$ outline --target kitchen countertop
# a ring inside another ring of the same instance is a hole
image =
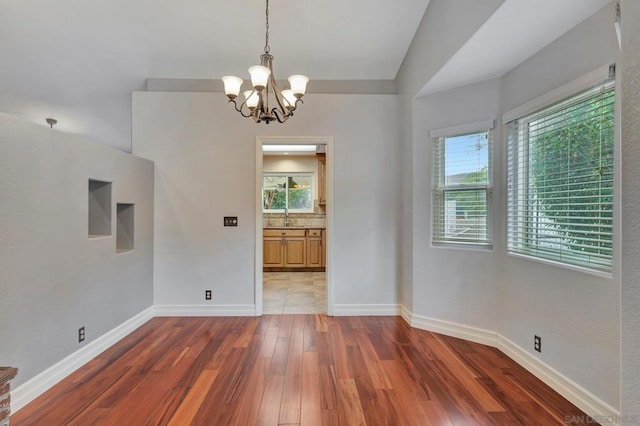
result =
[[[285,227],[281,226],[271,226],[267,227],[263,227],[263,229],[280,230],[295,230],[314,229],[326,229],[323,227],[303,226],[289,226]]]

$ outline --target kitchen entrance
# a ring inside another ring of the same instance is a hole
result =
[[[261,253],[261,263],[256,265],[256,302],[260,296],[262,303],[255,303],[257,312],[261,304],[261,314],[328,314],[331,310],[328,304],[328,226],[329,206],[327,192],[329,138],[296,138],[292,139],[278,138],[258,138],[259,158],[257,162],[259,181],[257,185],[259,195],[256,227],[257,253]]]

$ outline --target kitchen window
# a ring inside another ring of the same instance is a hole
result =
[[[313,174],[295,173],[284,174],[280,173],[277,174],[263,174],[263,211],[269,213],[285,212],[286,209],[290,212],[307,213],[313,212]]]
[[[436,245],[466,245],[492,247],[491,215],[492,151],[492,134],[493,120],[489,122],[466,126],[467,131],[453,129],[431,132],[433,147],[432,159],[433,181],[432,226],[432,242]]]
[[[508,252],[609,273],[612,269],[613,241],[614,145],[615,75],[611,75],[604,82],[537,111],[508,122]]]

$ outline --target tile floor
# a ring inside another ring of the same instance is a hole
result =
[[[263,314],[301,314],[326,313],[326,272],[263,272]]]

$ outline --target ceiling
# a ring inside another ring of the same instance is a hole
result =
[[[217,79],[228,73],[248,78],[247,67],[258,62],[264,46],[264,0],[55,0],[0,0],[0,111],[44,125],[46,116],[58,119],[57,129],[129,152],[131,144],[131,92],[145,89],[146,78]],[[291,74],[305,74],[313,80],[390,80],[394,79],[430,0],[373,1],[369,0],[272,0],[270,4],[270,42],[276,77],[285,78]],[[461,85],[475,79],[501,75],[594,12],[609,0],[505,0],[504,4],[434,78],[425,90],[432,92]],[[477,58],[490,52],[501,60],[481,61],[484,67],[478,67]],[[534,25],[528,23],[531,11],[545,10]],[[515,31],[527,27],[519,37],[503,37],[507,31]],[[527,22],[510,19],[523,14],[528,17]]]
[[[44,117],[58,118],[56,129],[77,134],[97,142],[126,150],[130,150],[131,114],[131,91],[144,90],[146,78],[217,79],[228,73],[248,78],[247,67],[258,64],[265,42],[265,0],[62,0],[0,0],[0,111],[44,124]],[[394,79],[427,6],[430,0],[379,1],[361,0],[271,0],[270,5],[270,43],[276,77],[284,78],[292,74],[304,74],[315,80]]]
[[[500,77],[555,40],[610,2],[610,0],[506,0],[473,36],[464,44],[423,88],[419,94],[423,96],[453,88]],[[615,27],[612,21],[611,30]]]

